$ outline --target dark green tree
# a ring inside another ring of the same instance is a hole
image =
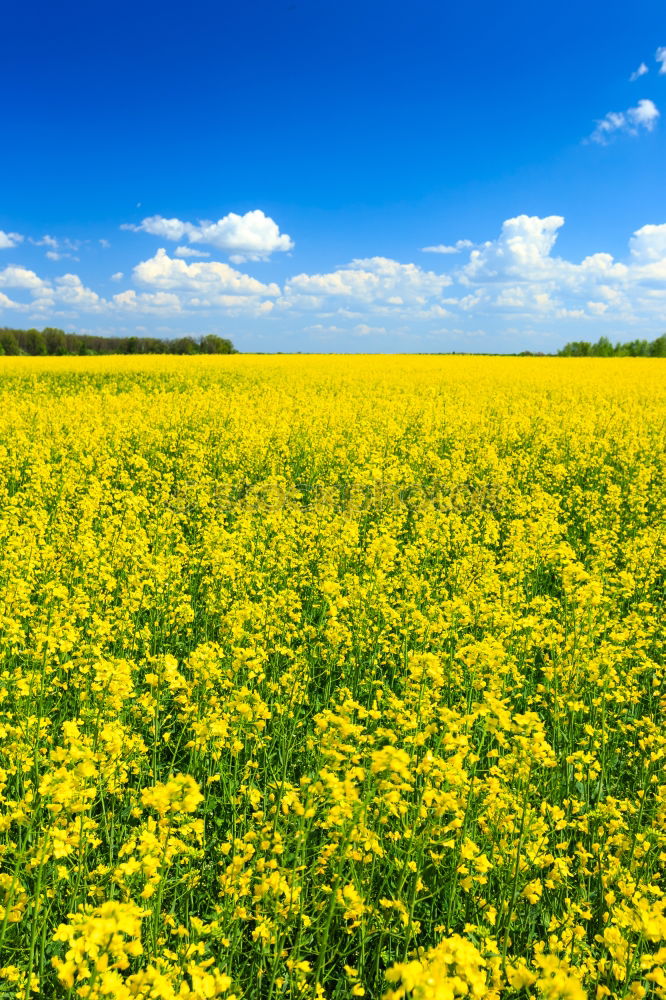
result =
[[[25,332],[21,346],[26,353],[33,356],[41,355],[45,355],[47,350],[45,337],[41,332],[36,329],[32,328]]]
[[[207,354],[229,354],[234,352],[233,346],[230,340],[213,334],[209,334],[202,337],[200,341],[200,352]]]
[[[666,334],[664,334],[652,341],[650,348],[650,356],[655,357],[666,357]]]
[[[170,346],[169,353],[184,355],[190,355],[198,353],[198,345],[192,337],[182,337],[169,342]]]
[[[19,343],[13,331],[8,329],[0,331],[0,344],[5,355],[18,355],[20,352]]]
[[[64,331],[57,328],[44,328],[43,333],[45,340],[48,355],[63,355],[67,353],[67,343]]]
[[[614,353],[614,349],[612,343],[607,337],[603,336],[591,347],[590,354],[597,357],[611,357]]]

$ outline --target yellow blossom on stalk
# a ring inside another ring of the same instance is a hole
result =
[[[478,949],[468,940],[458,935],[452,935],[428,951],[424,958],[394,965],[386,974],[387,981],[398,985],[384,994],[384,1000],[400,1000],[404,997],[410,997],[414,1000],[449,1000],[462,995],[488,1000],[497,994],[489,987],[487,964]]]
[[[100,979],[100,995],[113,995],[113,989],[119,986],[121,981],[118,973],[128,969],[131,961],[143,953],[141,938],[141,923],[145,913],[137,904],[108,901],[93,909],[84,909],[70,916],[68,922],[59,925],[53,936],[54,942],[65,945],[64,959],[58,956],[53,958],[53,965],[62,984],[69,989],[90,980]]]
[[[576,974],[576,970],[571,968],[568,962],[553,955],[543,954],[536,957],[535,963],[540,970],[536,980],[536,985],[544,1000],[586,1000],[586,992],[582,984],[580,976]]]
[[[373,774],[380,774],[385,773],[398,779],[410,781],[410,761],[408,753],[405,750],[391,746],[387,746],[379,750],[373,751],[372,758],[371,769]]]
[[[22,919],[28,903],[28,893],[20,881],[15,875],[5,874],[0,874],[0,923],[17,923]]]
[[[344,919],[350,922],[350,929],[358,927],[364,914],[368,912],[368,908],[354,885],[350,884],[337,891],[337,895],[338,901],[344,912]]]
[[[189,813],[194,812],[203,800],[203,796],[195,779],[188,775],[178,775],[168,781],[156,783],[153,787],[144,789],[141,796],[142,805],[155,809],[162,817],[168,813]]]

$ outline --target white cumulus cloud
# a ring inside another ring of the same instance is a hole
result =
[[[0,287],[6,287],[29,290],[32,294],[37,294],[47,287],[47,283],[42,280],[34,271],[18,266],[9,266],[0,271]]]
[[[646,224],[634,233],[630,242],[631,255],[638,264],[650,263],[666,259],[666,224]]]
[[[651,99],[641,99],[636,106],[621,112],[610,112],[602,119],[598,121],[595,128],[590,137],[590,141],[605,145],[618,134],[636,136],[642,131],[652,132],[661,113]]]
[[[655,56],[655,60],[660,64],[659,73],[661,75],[666,74],[666,46],[660,46],[656,51]]]
[[[113,296],[113,304],[119,309],[134,312],[163,313],[179,313],[183,307],[177,294],[164,292],[148,293],[138,293],[134,290],[127,290]]]
[[[21,304],[16,302],[11,299],[5,294],[0,292],[0,308],[11,309],[19,309],[23,308]]]
[[[661,284],[666,288],[666,224],[648,224],[637,230],[633,235],[630,241],[631,261],[630,265],[632,276],[642,284]]]
[[[36,246],[48,246],[53,250],[57,250],[59,246],[59,241],[54,237],[46,234],[39,239],[30,238],[31,243]]]
[[[0,230],[0,249],[7,249],[15,247],[25,239],[21,234],[13,232],[7,232]]]
[[[503,281],[530,276],[530,280],[540,279],[550,272],[552,261],[550,254],[557,238],[558,231],[564,223],[564,217],[553,215],[544,218],[522,215],[505,221],[498,240],[486,242],[481,248],[472,250],[469,262],[461,272],[462,278],[475,282],[488,282]]]
[[[133,271],[134,280],[139,285],[159,290],[177,293],[182,306],[197,309],[221,308],[226,310],[259,313],[272,309],[272,303],[265,300],[276,299],[280,294],[280,287],[275,283],[264,283],[253,277],[237,270],[224,262],[214,261],[196,261],[191,263],[169,256],[165,249],[159,249],[153,257],[136,265]]]
[[[29,242],[35,246],[50,248],[45,253],[46,258],[53,261],[56,261],[67,258],[78,260],[71,251],[78,251],[82,245],[81,241],[68,238],[58,239],[48,234],[44,234],[40,239],[30,238]]]
[[[473,245],[472,241],[465,239],[461,239],[452,245],[441,244],[429,246],[421,248],[421,252],[447,255],[459,253],[461,250],[471,248]]]
[[[31,307],[40,310],[49,309],[58,304],[70,309],[97,312],[104,307],[105,301],[95,292],[85,286],[77,275],[69,273],[60,276],[51,281],[40,278],[34,271],[23,267],[9,266],[0,271],[0,286],[24,291],[32,297]]]
[[[577,263],[553,254],[558,233],[565,220],[560,216],[537,217],[519,216],[504,223],[498,238],[471,252],[469,261],[454,275],[460,284],[474,287],[478,298],[472,305],[486,314],[504,310],[536,319],[547,316],[558,319],[566,318],[658,321],[661,314],[660,298],[666,293],[666,224],[648,224],[637,230],[629,241],[629,254],[624,262],[603,251],[590,254]],[[447,300],[461,308],[470,307],[467,300]]]
[[[273,283],[265,284],[254,278],[236,270],[226,263],[214,261],[188,263],[182,260],[169,257],[165,249],[159,249],[153,257],[136,265],[133,272],[136,281],[141,284],[167,289],[181,288],[189,291],[237,294],[246,294],[260,296],[275,296],[279,294],[279,286]]]
[[[276,222],[260,210],[253,210],[241,215],[232,212],[215,222],[204,220],[193,223],[174,218],[169,219],[158,215],[146,218],[136,225],[129,224],[122,227],[137,232],[146,232],[176,242],[186,240],[190,243],[206,244],[228,252],[235,263],[251,260],[256,261],[268,259],[273,253],[289,251],[295,245],[289,235],[281,233]]]
[[[318,274],[299,274],[290,279],[286,286],[283,305],[317,308],[327,299],[335,299],[342,303],[346,301],[360,305],[382,308],[421,306],[440,296],[444,288],[451,284],[450,276],[424,270],[414,263],[403,264],[388,258],[374,257],[354,260],[347,266],[328,273]]]
[[[178,246],[174,252],[175,256],[182,258],[208,258],[212,255],[208,252],[199,250],[186,246]]]
[[[85,286],[78,275],[68,273],[55,279],[53,286],[53,293],[57,301],[67,305],[78,307],[85,310],[96,311],[103,306],[103,301],[98,294]]]
[[[645,62],[641,62],[637,69],[631,74],[629,78],[630,82],[634,82],[649,72],[649,70]]]

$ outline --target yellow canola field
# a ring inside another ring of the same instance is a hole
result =
[[[659,360],[436,357],[234,357],[0,359],[0,997],[268,1000],[365,997],[413,1000],[666,997],[666,755],[663,602],[666,582],[664,460],[666,363]]]

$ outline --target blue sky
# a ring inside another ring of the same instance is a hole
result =
[[[28,3],[5,12],[0,75],[4,97],[0,170],[0,326],[58,326],[84,332],[170,336],[219,332],[247,351],[551,351],[570,339],[654,337],[666,330],[666,6],[665,2],[521,2],[463,4],[358,0],[175,4],[171,2]]]

